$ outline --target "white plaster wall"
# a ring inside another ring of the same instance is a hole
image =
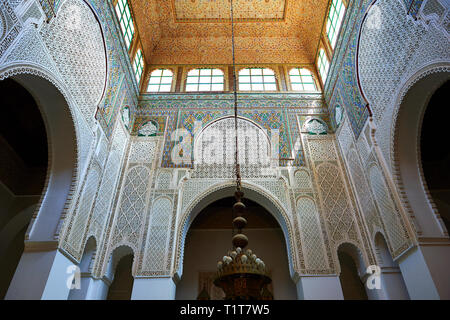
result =
[[[450,45],[449,36],[441,25],[433,21],[426,24],[421,20],[415,21],[406,14],[406,9],[400,0],[378,0],[370,11],[378,11],[377,16],[381,24],[375,24],[369,19],[364,23],[360,42],[359,64],[360,76],[362,88],[371,106],[378,129],[376,134],[378,142],[388,163],[392,164],[391,151],[392,145],[393,127],[398,106],[396,102],[400,92],[406,81],[410,78],[419,70],[434,63],[450,62]]]
[[[198,294],[198,272],[215,272],[217,263],[231,248],[231,230],[205,230],[197,229],[189,231],[186,240],[184,259],[184,268],[182,277],[177,286],[176,299],[195,300]],[[297,300],[296,284],[290,279],[287,254],[285,240],[281,229],[248,229],[243,231],[249,238],[249,248],[259,257],[264,261],[267,267],[271,270],[273,284],[273,294],[275,300]]]

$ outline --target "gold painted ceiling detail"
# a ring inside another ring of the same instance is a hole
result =
[[[209,21],[214,22],[225,22],[230,20],[230,0],[172,0],[173,7],[175,12],[175,18],[177,22],[205,22]],[[236,22],[243,21],[280,21],[284,19],[287,0],[233,0],[234,16]]]
[[[184,16],[190,15],[191,19],[199,16],[198,0],[129,0],[133,9],[147,64],[231,64],[231,25],[222,21],[207,21],[184,22],[177,21],[176,2],[183,3],[185,7]],[[262,63],[260,64],[286,63],[313,64],[329,0],[292,0],[288,1],[262,0],[234,0],[241,5],[234,10],[243,14],[248,6],[243,5],[253,3],[255,10],[259,7],[258,16],[268,15],[267,6],[284,3],[284,18],[280,21],[269,20],[253,21],[242,21],[235,24],[236,50],[236,63],[243,64]],[[223,11],[226,6],[227,0],[201,0],[208,3],[212,10],[206,17],[210,19],[220,13],[223,17],[230,12]],[[279,9],[274,9],[273,15],[279,14]]]

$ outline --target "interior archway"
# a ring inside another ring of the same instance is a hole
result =
[[[133,255],[129,254],[120,259],[115,269],[114,273],[114,277],[108,291],[107,300],[131,300],[134,279],[132,275]]]
[[[23,98],[26,92],[34,100],[38,114],[42,117],[43,127],[42,131],[46,133],[46,137],[42,138],[42,143],[37,145],[41,153],[46,155],[46,159],[41,161],[45,169],[42,174],[41,189],[35,197],[36,210],[24,212],[11,223],[17,229],[19,223],[25,224],[17,230],[22,230],[29,222],[29,226],[24,233],[24,237],[31,242],[56,243],[62,223],[61,218],[76,187],[78,162],[78,150],[76,130],[72,112],[76,112],[69,105],[62,91],[60,83],[45,71],[26,66],[14,66],[1,70],[0,79],[9,78],[0,82],[0,86],[4,86],[10,81],[14,81],[21,89],[23,93],[17,94],[5,93],[2,97],[10,97]],[[13,274],[6,297],[8,299],[12,299],[20,289],[19,274],[28,274],[35,272],[36,266],[30,265],[25,262],[22,265],[21,255],[19,255],[19,262]],[[41,279],[38,275],[30,279],[30,288],[38,288]],[[25,140],[33,143],[33,134],[25,131],[20,131],[20,136]],[[16,111],[25,109],[19,102]],[[27,294],[31,296],[38,293],[31,290]],[[33,157],[39,152],[34,150]],[[32,146],[27,150],[33,150]],[[22,115],[27,116],[27,112]],[[30,219],[25,219],[26,215]]]
[[[195,300],[201,291],[205,289],[213,300],[223,299],[224,295],[222,290],[214,286],[213,281],[217,263],[232,247],[231,241],[232,233],[232,213],[231,208],[235,201],[233,197],[225,197],[210,204],[199,213],[192,223],[187,234],[185,243],[184,266],[183,275],[177,286],[176,299],[187,300]],[[266,263],[271,273],[272,283],[269,288],[275,299],[297,299],[296,287],[290,276],[288,262],[287,252],[283,234],[280,226],[273,216],[263,207],[252,200],[244,199],[247,209],[246,216],[248,224],[244,232],[249,237],[249,248]]]
[[[71,289],[69,293],[68,300],[87,300],[88,296],[88,291],[90,279],[92,276],[92,269],[97,249],[97,245],[96,241],[94,237],[90,237],[86,243],[82,258],[79,266],[81,274],[81,284],[79,289]]]
[[[446,105],[450,99],[450,79],[435,91],[426,107],[421,130],[421,138],[420,142],[421,158],[424,177],[430,194],[445,225],[447,230],[450,230],[450,149],[447,144],[450,139],[450,135],[447,122],[450,116],[450,110]]]
[[[364,285],[358,275],[357,268],[355,263],[351,256],[345,252],[340,251],[338,254],[341,270],[340,279],[344,297],[345,300],[368,300]]]
[[[0,82],[0,95],[2,99],[0,123],[0,252],[0,300],[5,296],[24,249],[25,234],[33,213],[40,198],[44,187],[48,163],[48,153],[46,128],[37,103],[34,98],[22,85],[10,78]]]
[[[62,93],[54,84],[42,77],[25,73],[16,75],[12,78],[25,88],[33,97],[36,101],[43,118],[47,134],[47,143],[50,147],[48,153],[49,157],[46,181],[43,193],[41,197],[39,211],[37,217],[33,222],[32,226],[28,231],[30,240],[43,241],[53,240],[60,224],[60,218],[70,194],[75,187],[77,177],[78,159],[77,155],[78,149],[76,131],[71,109]]]
[[[108,279],[109,287],[104,299],[109,300],[131,300],[132,292],[134,281],[133,273],[134,251],[128,246],[122,245],[114,249],[108,261],[106,268],[105,278]]]
[[[401,100],[395,128],[394,157],[399,178],[400,186],[404,191],[415,218],[417,231],[420,237],[441,237],[445,235],[442,219],[435,213],[423,175],[422,162],[420,150],[422,144],[420,143],[422,126],[424,115],[433,93],[446,82],[450,79],[450,73],[447,68],[439,67],[430,67],[415,75],[410,82],[415,81]],[[444,141],[442,137],[435,136],[434,138],[440,141]],[[446,109],[442,105],[440,109]]]
[[[234,182],[229,182],[225,183],[219,183],[211,187],[205,192],[197,196],[184,211],[178,224],[177,243],[179,254],[175,256],[174,266],[176,271],[174,275],[175,279],[180,279],[183,273],[183,263],[185,243],[186,236],[190,226],[198,214],[209,205],[216,201],[226,197],[233,197],[235,192],[236,187]],[[244,180],[242,183],[242,189],[244,193],[244,199],[249,199],[259,204],[272,214],[280,226],[284,235],[289,264],[289,269],[292,279],[296,274],[296,261],[294,260],[295,244],[292,238],[293,232],[293,228],[287,215],[286,211],[279,201],[259,187]]]
[[[375,237],[374,241],[377,260],[381,273],[380,285],[383,292],[383,299],[394,300],[408,300],[409,296],[404,279],[399,268],[398,263],[394,261],[390,252],[389,251],[388,246],[384,237],[379,231]]]
[[[337,253],[340,266],[340,273],[339,277],[345,301],[346,300],[369,300],[368,295],[361,277],[365,272],[365,265],[360,250],[352,244],[346,243],[340,245]]]

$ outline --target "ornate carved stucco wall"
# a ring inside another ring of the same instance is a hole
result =
[[[232,168],[225,163],[234,150],[230,146],[224,147],[223,139],[214,140],[223,154],[224,163],[207,164],[194,161],[178,165],[171,160],[172,150],[176,149],[180,140],[178,135],[171,136],[177,129],[184,130],[189,147],[185,150],[212,149],[202,137],[202,132],[209,136],[215,130],[226,132],[228,122],[232,123],[232,94],[180,94],[175,95],[146,95],[141,97],[124,167],[111,218],[106,233],[108,237],[97,261],[97,276],[104,276],[111,254],[115,248],[126,245],[132,248],[136,256],[132,273],[137,277],[182,275],[183,245],[188,226],[197,205],[210,195],[233,186]],[[273,204],[275,215],[282,226],[286,239],[291,272],[293,277],[304,274],[335,274],[339,271],[336,251],[341,243],[351,243],[360,248],[365,264],[373,264],[375,260],[366,226],[365,218],[359,211],[333,132],[330,128],[328,114],[321,95],[279,94],[247,94],[240,96],[239,128],[261,132],[255,135],[256,142],[269,144],[263,149],[273,151],[271,136],[277,129],[280,137],[279,156],[266,167],[248,165],[247,158],[242,159],[244,186]],[[255,146],[240,146],[242,155],[249,155],[254,152]],[[311,119],[317,119],[319,124],[311,128]],[[195,127],[196,120],[201,125],[201,129]]]
[[[109,1],[63,0],[54,8],[56,16],[48,18],[39,1],[31,0],[2,0],[0,4],[0,79],[23,73],[36,74],[54,83],[67,100],[74,123],[76,134],[78,157],[75,165],[76,173],[74,188],[67,200],[64,212],[54,214],[61,215],[60,226],[55,230],[54,239],[58,240],[68,255],[76,259],[81,258],[88,235],[94,235],[99,244],[107,220],[108,210],[114,198],[118,175],[120,171],[128,138],[128,129],[117,121],[119,112],[125,105],[131,112],[129,121],[132,122],[137,103],[137,87],[127,53],[122,49],[121,39],[118,34]]]
[[[184,231],[195,204],[211,192],[232,185],[231,171],[224,165],[194,165],[189,161],[180,164],[173,161],[173,152],[179,144],[180,136],[172,134],[180,129],[192,150],[196,148],[197,121],[204,128],[215,123],[218,128],[227,127],[233,107],[233,96],[229,94],[208,94],[142,95],[138,101],[136,84],[131,72],[130,62],[117,31],[111,8],[107,1],[94,0],[88,4],[81,0],[65,0],[59,5],[57,15],[47,24],[37,1],[1,1],[0,66],[1,71],[26,65],[32,68],[45,70],[63,84],[76,123],[79,148],[79,174],[77,186],[60,235],[60,248],[76,261],[80,261],[86,241],[93,236],[98,244],[93,271],[96,277],[103,277],[115,248],[129,246],[135,254],[133,274],[137,276],[173,276],[181,265]],[[370,1],[351,1],[324,94],[239,94],[239,115],[244,127],[259,130],[258,137],[267,136],[268,150],[280,153],[263,172],[259,166],[244,168],[244,182],[250,190],[263,196],[277,211],[284,227],[292,275],[337,274],[339,270],[336,251],[343,242],[351,243],[360,248],[365,264],[375,264],[373,241],[376,232],[382,231],[395,258],[413,244],[412,240],[374,154],[369,132],[365,122],[367,116],[354,73],[358,26]],[[66,13],[76,11],[86,17],[82,30],[72,30],[76,24],[74,16]],[[275,151],[271,142],[277,131],[279,146]],[[369,75],[372,58],[369,54],[366,62],[369,69],[361,73]],[[391,10],[393,15],[405,8],[401,6]],[[391,18],[403,21],[401,16]],[[416,23],[405,18],[412,26]]]
[[[329,106],[331,123],[337,130],[337,137],[357,200],[365,216],[372,242],[377,231],[381,232],[387,240],[390,251],[395,258],[414,243],[415,236],[408,229],[408,222],[414,227],[416,232],[421,229],[414,217],[414,212],[410,212],[409,217],[402,216],[398,201],[394,201],[394,191],[387,181],[393,178],[395,163],[393,155],[395,130],[398,110],[408,81],[414,77],[418,71],[432,65],[448,65],[450,58],[449,54],[448,11],[442,1],[390,1],[378,0],[376,1],[363,1],[348,12],[343,29],[346,33],[339,39],[341,48],[337,49],[325,88],[325,96]],[[356,68],[359,68],[361,87],[373,113],[375,125],[377,129],[375,137],[387,166],[382,163],[375,152],[371,130],[367,121],[368,115],[366,104],[358,87]],[[400,192],[402,206],[408,207],[407,201]],[[346,111],[343,118],[340,114],[342,109]]]
[[[362,88],[371,105],[378,128],[377,133],[377,139],[387,161],[392,165],[392,157],[391,153],[396,116],[399,107],[398,102],[399,94],[406,81],[412,77],[418,71],[429,65],[450,63],[450,53],[449,30],[445,23],[446,15],[444,17],[445,7],[442,13],[439,9],[440,2],[436,0],[426,1],[424,10],[428,13],[425,17],[431,17],[426,20],[422,17],[414,21],[407,13],[408,9],[399,3],[402,1],[392,1],[379,0],[368,14],[374,16],[373,10],[377,10],[378,18],[381,22],[379,26],[373,26],[370,20],[363,24],[360,43],[360,72]]]

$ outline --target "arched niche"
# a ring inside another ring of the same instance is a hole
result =
[[[80,284],[80,288],[71,289],[69,293],[68,300],[86,300],[89,291],[90,279],[92,276],[93,267],[97,250],[97,242],[95,237],[91,236],[87,241],[85,245],[83,254],[79,265],[80,277],[81,275]]]
[[[379,294],[383,299],[392,300],[408,300],[409,296],[406,285],[398,265],[393,259],[384,236],[381,232],[377,232],[374,239],[376,257],[378,266],[380,267],[381,275],[380,283],[382,292]]]
[[[108,300],[127,300],[131,299],[134,281],[133,274],[134,257],[135,257],[134,251],[128,246],[122,245],[114,249],[111,255],[108,263],[105,277],[110,281],[110,284],[106,298]]]
[[[365,262],[361,251],[358,247],[351,243],[343,243],[338,246],[337,253],[339,265],[339,276],[344,297],[345,300],[368,300],[368,294],[365,282],[365,276],[367,265]]]
[[[212,122],[195,135],[194,146],[194,163],[196,166],[201,165],[233,165],[235,161],[235,121],[234,117],[223,117]],[[267,132],[254,122],[246,118],[239,117],[237,121],[238,133],[238,143],[239,163],[244,166],[258,165],[261,166],[269,166],[271,161],[272,148],[271,141]]]

